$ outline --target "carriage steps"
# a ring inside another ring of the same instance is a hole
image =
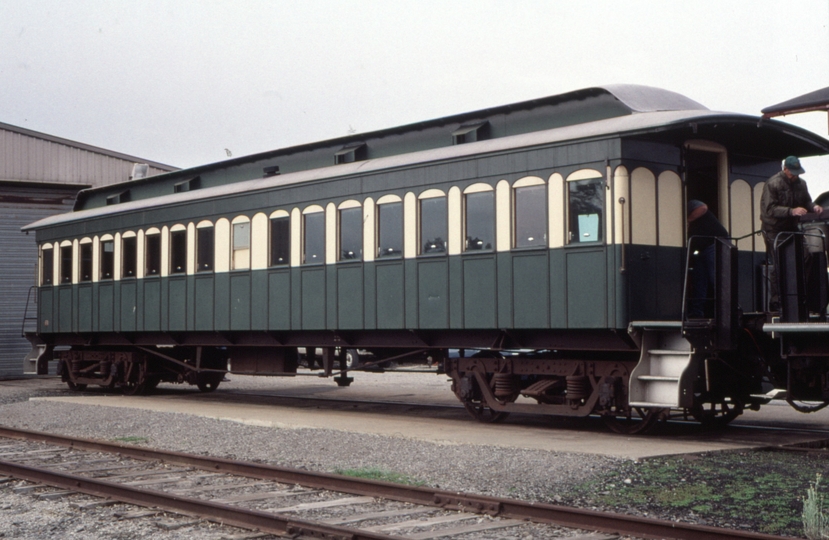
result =
[[[683,376],[689,369],[693,356],[691,344],[682,336],[681,323],[662,323],[658,325],[643,325],[637,328],[641,342],[641,354],[639,362],[630,376],[629,401],[632,407],[641,407],[675,408],[684,406],[684,398],[690,391],[683,383]]]

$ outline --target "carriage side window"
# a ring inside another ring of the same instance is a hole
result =
[[[122,238],[122,277],[125,278],[136,277],[137,267],[137,238],[134,236]]]
[[[146,249],[145,253],[146,261],[146,276],[156,276],[160,275],[161,269],[161,234],[152,234],[150,235],[146,235]]]
[[[73,259],[72,246],[70,245],[60,247],[60,282],[63,284],[72,283],[72,263]]]
[[[546,191],[546,185],[533,185],[531,186],[519,187],[514,190],[514,201],[515,231],[514,244],[516,248],[539,246],[543,246],[547,244]]]
[[[403,202],[395,202],[391,203],[379,204],[377,208],[378,216],[378,257],[401,257],[403,252]]]
[[[178,230],[170,232],[170,274],[180,274],[186,272],[187,264],[187,230]]]
[[[213,271],[215,262],[214,253],[214,228],[212,227],[205,227],[197,228],[197,272],[209,272]]]
[[[302,264],[321,264],[325,262],[325,212],[314,212],[303,215],[303,251]]]
[[[41,262],[42,266],[41,285],[53,285],[53,279],[54,249],[42,249],[42,255]]]
[[[569,242],[573,244],[578,243],[585,243],[598,242],[602,240],[602,225],[604,182],[602,178],[593,178],[584,180],[568,181],[568,187]]]
[[[495,241],[495,213],[494,190],[474,193],[465,194],[465,251],[490,250],[494,249]]]
[[[284,217],[272,218],[270,221],[270,242],[271,246],[270,253],[270,266],[275,266],[286,265],[290,263],[290,217],[286,216]]]
[[[244,269],[248,269],[250,265],[251,230],[249,221],[233,223],[232,238],[232,268],[235,270]]]
[[[339,210],[339,260],[362,260],[363,233],[363,211],[362,207],[353,207],[351,208],[344,208]]]
[[[88,243],[80,244],[80,266],[79,281],[84,282],[88,282],[92,281],[93,255],[92,242]]]
[[[420,200],[420,254],[433,254],[446,253],[447,248],[448,228],[448,220],[447,197],[435,197]]]
[[[113,279],[114,267],[114,242],[111,240],[101,241],[100,275],[101,280],[109,280]]]

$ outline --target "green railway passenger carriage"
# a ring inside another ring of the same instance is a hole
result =
[[[763,330],[772,320],[764,311],[764,247],[758,231],[761,188],[787,155],[809,156],[829,153],[829,141],[794,126],[745,115],[714,112],[679,94],[649,87],[620,85],[595,88],[380,131],[279,150],[81,192],[72,213],[46,218],[23,229],[35,232],[40,254],[36,331],[27,333],[35,348],[27,361],[41,374],[54,359],[63,378],[75,390],[95,383],[140,393],[163,381],[189,382],[206,391],[216,388],[226,372],[277,375],[296,373],[298,348],[322,349],[326,374],[345,366],[345,352],[370,351],[379,359],[425,353],[440,361],[460,401],[481,421],[498,421],[511,411],[573,416],[602,415],[617,431],[640,431],[671,410],[709,422],[724,422],[769,400],[768,386],[787,389],[789,399],[829,400],[826,361],[816,345],[808,359],[786,351],[802,335],[784,324],[826,324],[786,310],[775,335]],[[718,242],[719,278],[705,320],[687,320],[683,308],[687,270],[686,201],[703,199],[726,227],[734,242]],[[477,350],[476,354],[448,358],[448,349]]]

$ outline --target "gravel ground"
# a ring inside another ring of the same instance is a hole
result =
[[[36,395],[66,395],[69,391],[55,385],[0,384],[0,422],[7,426],[97,439],[142,438],[140,444],[160,448],[328,472],[346,469],[380,469],[400,474],[428,485],[445,489],[552,502],[560,499],[556,494],[620,464],[625,460],[584,454],[562,453],[473,445],[444,445],[396,437],[387,437],[320,429],[282,429],[254,426],[187,415],[28,400]],[[64,531],[64,537],[97,539],[124,538],[228,538],[243,532],[226,528],[208,528],[204,523],[162,528],[146,520],[113,520],[114,507],[82,512],[70,507],[68,502],[41,501],[30,495],[14,493],[12,487],[19,484],[11,482],[0,485],[0,537],[40,539],[54,538],[56,531]],[[250,385],[262,384],[257,380],[251,380]]]

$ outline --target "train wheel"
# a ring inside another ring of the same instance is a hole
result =
[[[743,404],[737,401],[730,401],[732,402],[697,403],[690,410],[691,415],[704,426],[714,428],[724,427],[737,417],[743,412]]]
[[[612,414],[602,416],[605,425],[614,432],[622,434],[643,434],[653,429],[665,409],[659,408],[648,408],[634,407],[629,414],[624,416]]]
[[[475,391],[471,396],[463,397],[459,396],[465,408],[473,418],[483,423],[498,423],[503,421],[509,416],[509,412],[497,411],[491,408],[480,396],[480,391]],[[495,390],[495,377],[491,374],[486,375],[489,382],[490,389]],[[471,381],[476,387],[477,385],[473,377]]]
[[[70,390],[76,392],[84,391],[87,388],[87,384],[85,384],[75,383],[70,380],[66,382],[66,383],[69,389]]]
[[[126,376],[124,381],[121,385],[122,392],[126,395],[139,395],[145,392],[147,385],[147,370],[146,361],[139,361],[130,363],[126,371]]]
[[[202,373],[199,377],[197,384],[198,387],[201,392],[206,393],[215,391],[224,377],[224,374],[206,373],[208,374]]]
[[[465,408],[477,421],[484,423],[498,423],[504,421],[509,416],[508,412],[495,411],[483,402],[470,400],[463,402]]]

